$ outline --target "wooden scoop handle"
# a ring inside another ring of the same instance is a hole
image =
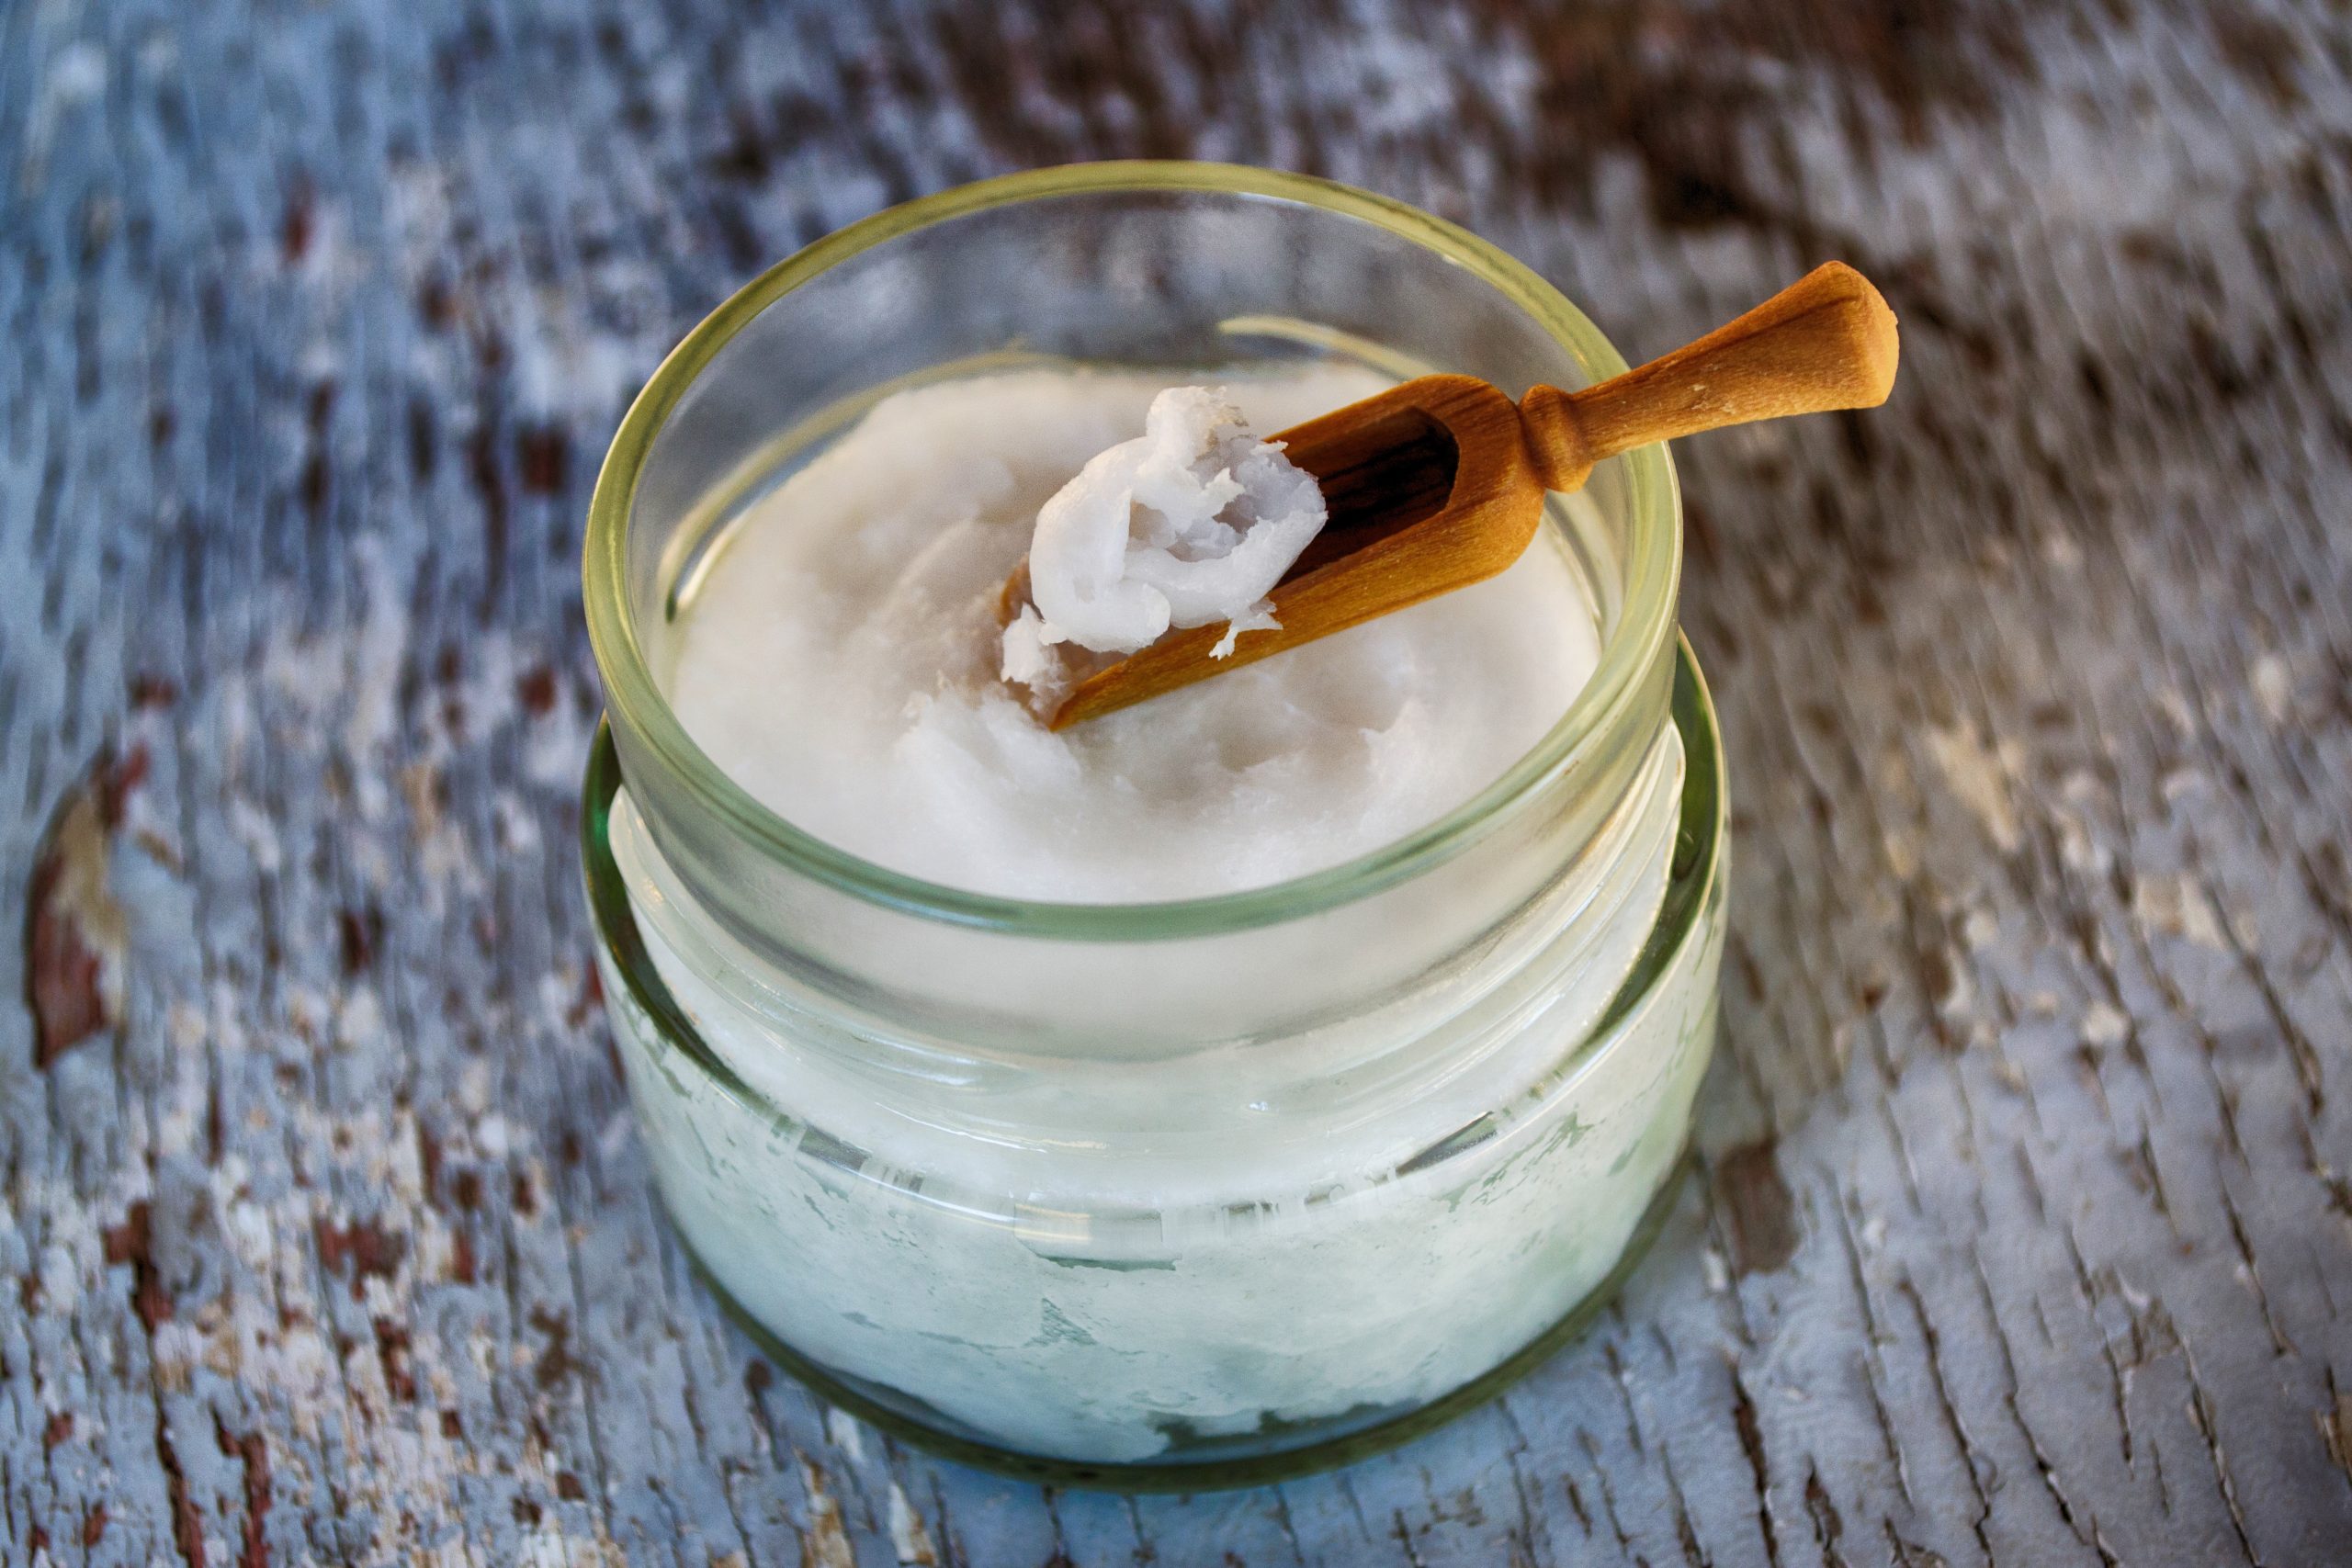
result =
[[[1898,355],[1895,318],[1877,290],[1852,267],[1832,261],[1748,311],[1685,347],[1575,394],[1542,384],[1530,389],[1519,405],[1528,445],[1547,489],[1565,491],[1580,489],[1597,462],[1633,448],[1703,431],[1794,414],[1879,405],[1892,390]]]

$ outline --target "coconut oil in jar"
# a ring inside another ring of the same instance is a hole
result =
[[[1719,770],[1696,676],[1676,677],[1673,487],[1661,453],[1621,459],[1503,577],[1057,736],[994,678],[993,595],[1043,502],[1098,450],[1136,435],[1161,388],[1212,378],[1263,430],[1352,400],[1410,367],[1574,384],[1615,368],[1600,339],[1541,284],[1445,226],[1317,183],[1191,164],[1025,175],[885,215],[771,274],[691,338],[630,415],[599,488],[587,584],[615,742],[591,784],[589,852],[605,983],[655,1176],[683,1237],[733,1304],[821,1389],[984,1459],[1187,1485],[1398,1431],[1527,1357],[1611,1278],[1675,1168],[1710,1039],[1721,925]],[[1381,302],[1380,287],[1419,300],[1418,341]]]

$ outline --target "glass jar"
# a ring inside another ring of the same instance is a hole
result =
[[[655,1178],[679,1233],[717,1290],[772,1353],[832,1401],[959,1458],[1068,1481],[1187,1488],[1261,1479],[1394,1442],[1487,1393],[1574,1330],[1636,1256],[1667,1200],[1712,1042],[1723,929],[1725,797],[1711,705],[1674,625],[1680,513],[1668,457],[1656,446],[1602,464],[1582,495],[1555,499],[1542,547],[1566,551],[1601,635],[1599,668],[1544,741],[1473,801],[1408,838],[1349,863],[1259,890],[1151,905],[1038,904],[933,885],[850,856],[770,813],[704,756],[662,695],[678,617],[738,516],[884,394],[913,383],[1043,361],[1164,368],[1170,381],[1339,355],[1400,376],[1430,369],[1577,387],[1624,367],[1600,333],[1542,279],[1464,231],[1400,205],[1322,181],[1213,164],[1088,164],[984,182],[895,209],[831,236],[755,280],[699,326],[659,369],[623,423],[595,489],[586,549],[584,602],[609,708],[587,781],[584,856],[606,998]]]

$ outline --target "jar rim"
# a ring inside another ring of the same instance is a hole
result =
[[[1671,648],[1681,555],[1680,502],[1672,461],[1662,443],[1624,455],[1630,517],[1622,615],[1604,640],[1594,672],[1545,737],[1487,788],[1435,821],[1353,860],[1265,886],[1180,900],[1118,904],[1057,902],[1004,897],[939,884],[872,863],[797,827],[726,774],[690,736],[659,687],[642,650],[626,589],[627,527],[644,465],[671,413],[718,354],[767,306],[852,257],[913,231],[989,209],[1073,196],[1146,192],[1235,196],[1296,204],[1370,223],[1467,270],[1540,325],[1596,381],[1626,369],[1615,347],[1577,307],[1530,268],[1470,231],[1396,200],[1319,177],[1232,164],[1179,161],[1115,161],[1062,165],[971,183],[888,209],[829,234],[763,272],[707,315],[664,359],[628,410],[605,458],[591,501],[583,554],[583,603],[593,650],[614,716],[647,744],[643,753],[731,829],[748,849],[833,889],[913,917],[1052,940],[1154,941],[1236,931],[1296,919],[1361,898],[1424,873],[1464,850],[1606,738],[1639,698],[1647,674]]]

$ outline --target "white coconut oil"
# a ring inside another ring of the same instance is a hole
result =
[[[712,905],[725,872],[682,874],[624,793],[612,810],[612,855],[654,973],[723,1077],[684,1056],[606,947],[605,977],[662,1192],[695,1253],[748,1314],[824,1374],[932,1429],[1069,1462],[1143,1464],[1245,1453],[1373,1425],[1456,1390],[1528,1345],[1604,1280],[1676,1158],[1710,1034],[1720,928],[1711,917],[1671,952],[1644,955],[1668,887],[1685,780],[1676,728],[1664,722],[1629,750],[1609,789],[1478,840],[1442,868],[1349,901],[1139,942],[1045,938],[919,919],[842,897]],[[1557,726],[1600,657],[1594,596],[1552,528],[1502,577],[1058,734],[1005,683],[997,593],[1045,504],[1095,455],[1138,435],[1167,376],[1044,369],[948,382],[891,397],[737,519],[683,607],[661,682],[687,734],[750,797],[821,844],[927,883],[1024,900],[1114,908],[1239,894],[1357,863],[1435,825],[1502,781]],[[1368,371],[1320,368],[1218,378],[1255,430],[1274,430],[1379,389]],[[1640,961],[1662,966],[1630,1005],[1620,995]]]

